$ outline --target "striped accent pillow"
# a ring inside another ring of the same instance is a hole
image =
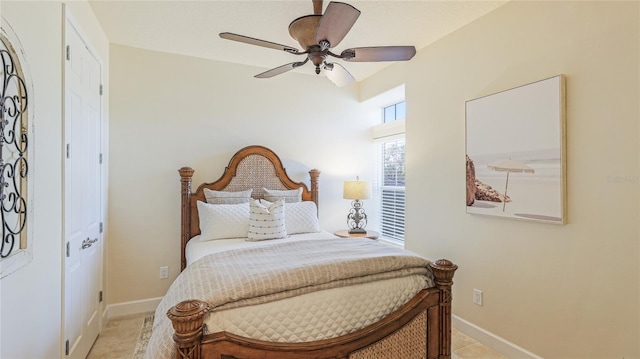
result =
[[[287,203],[285,209],[285,225],[288,235],[304,233],[316,233],[321,231],[318,218],[317,205],[311,201],[303,201],[296,203]],[[261,198],[260,203],[266,206],[272,205],[271,203]]]
[[[287,237],[287,233],[285,225],[285,205],[284,200],[278,200],[267,207],[259,202],[258,200],[250,199],[250,211],[248,237],[247,241],[258,241],[272,239],[285,238]]]

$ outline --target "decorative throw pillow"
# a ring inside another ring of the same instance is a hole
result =
[[[288,235],[304,233],[315,233],[320,232],[320,228],[316,204],[311,201],[303,201],[296,203],[287,203],[285,207],[285,227]],[[259,201],[264,205],[267,206],[271,205],[271,202],[264,200]]]
[[[302,202],[302,195],[303,189],[301,187],[295,190],[270,190],[263,187],[264,193],[264,199],[271,202],[274,202],[280,199],[284,199],[286,203]]]
[[[235,192],[225,191],[221,191],[213,190],[205,188],[204,193],[207,203],[212,204],[231,204],[248,203],[253,189],[251,189],[244,191]]]
[[[235,204],[208,204],[197,200],[197,204],[199,219],[199,224],[201,233],[199,241],[205,241],[228,238],[243,238],[247,237],[249,228],[249,203]]]
[[[258,241],[272,239],[284,238],[288,235],[285,226],[285,204],[283,200],[279,200],[268,206],[262,204],[258,201],[250,198],[250,211],[249,220],[248,241]]]

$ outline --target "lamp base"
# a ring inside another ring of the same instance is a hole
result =
[[[360,228],[356,228],[352,229],[349,229],[348,232],[350,234],[365,234],[368,232],[364,229]]]

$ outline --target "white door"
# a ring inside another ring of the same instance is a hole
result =
[[[65,204],[65,288],[65,321],[64,325],[65,353],[69,358],[85,358],[98,335],[100,326],[99,303],[101,299],[102,240],[101,187],[101,111],[100,86],[101,68],[100,63],[92,54],[73,25],[67,19],[65,33],[67,47],[65,65],[65,139],[66,149],[64,190]]]

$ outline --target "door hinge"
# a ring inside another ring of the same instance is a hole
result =
[[[102,164],[103,162],[103,155],[101,152],[99,155],[99,164]]]
[[[99,227],[99,233],[103,233],[103,222],[100,222]]]
[[[99,89],[99,94],[102,95],[103,95],[103,86],[104,85],[100,84]]]
[[[70,157],[70,144],[66,144],[66,158],[69,159]]]
[[[70,353],[70,344],[69,340],[66,340],[65,345],[65,355],[67,355],[67,357]]]
[[[70,52],[70,47],[68,44],[66,47],[66,60],[70,60],[71,55],[70,53],[71,51]]]
[[[70,257],[70,242],[67,242],[66,245],[66,257]]]
[[[99,291],[99,302],[102,302],[103,300],[103,291]]]

